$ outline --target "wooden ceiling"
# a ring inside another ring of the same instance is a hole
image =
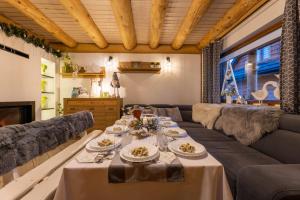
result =
[[[29,30],[44,38],[51,43],[55,43],[56,47],[66,51],[83,52],[140,52],[144,53],[149,52],[160,53],[197,53],[210,42],[222,36],[251,14],[269,0],[130,0],[21,0],[0,0],[0,14]]]

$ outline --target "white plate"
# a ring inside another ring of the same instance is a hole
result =
[[[86,149],[90,151],[107,151],[112,150],[119,146],[121,144],[121,140],[123,139],[117,137],[111,136],[101,136],[97,138],[92,140],[86,145]],[[109,146],[104,147],[100,147],[98,144],[98,142],[102,141],[104,139],[109,139],[115,143]]]
[[[187,135],[187,134],[186,130],[182,129],[178,127],[174,127],[176,128],[164,128],[163,131],[166,136],[173,137],[186,137]],[[175,131],[179,133],[172,133],[172,131]]]
[[[134,118],[133,115],[123,115],[121,119],[123,119],[130,120]]]
[[[116,121],[115,124],[116,125],[121,125],[125,126],[130,123],[130,120],[128,119],[120,119]]]
[[[126,133],[129,131],[128,127],[123,125],[112,125],[114,126],[110,126],[106,128],[106,132],[109,134],[116,134],[118,135]],[[122,129],[119,131],[112,130],[117,127]]]
[[[124,147],[120,152],[121,159],[122,158],[130,162],[145,162],[150,161],[155,159],[159,156],[159,152],[157,147],[153,145],[141,142],[134,142],[136,143],[132,143]],[[139,147],[145,147],[148,149],[149,155],[145,157],[136,157],[131,154],[131,152],[134,148],[138,148]]]
[[[172,142],[171,141],[168,145],[169,150],[178,155],[179,155],[187,157],[198,157],[203,155],[206,154],[206,150],[204,146],[191,140],[187,140],[181,139],[180,140],[176,140]],[[184,152],[179,149],[180,145],[181,145],[185,143],[189,143],[195,147],[195,152],[193,153]]]
[[[173,121],[164,121],[160,122],[160,125],[163,127],[168,127],[166,128],[171,127],[178,127],[177,123]]]
[[[172,120],[171,117],[167,117],[161,116],[159,118],[160,121],[171,121]]]

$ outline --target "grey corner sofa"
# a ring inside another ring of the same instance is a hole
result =
[[[300,200],[300,115],[285,114],[281,116],[280,121],[279,129],[266,135],[258,141],[250,146],[246,146],[236,141],[233,137],[229,137],[219,131],[206,129],[199,123],[192,122],[192,105],[178,105],[154,104],[150,106],[161,108],[172,107],[178,107],[182,115],[183,121],[178,123],[181,128],[185,129],[192,138],[198,142],[204,145],[210,154],[223,164],[228,181],[233,195],[236,200]],[[125,105],[125,108],[134,105]]]

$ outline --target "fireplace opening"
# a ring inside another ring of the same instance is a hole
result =
[[[7,126],[7,125],[20,124],[28,123],[35,120],[35,102],[29,101],[31,102],[0,102],[0,127]]]

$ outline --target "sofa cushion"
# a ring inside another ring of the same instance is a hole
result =
[[[203,144],[210,153],[261,153],[252,148],[250,148],[232,139],[233,140],[225,142],[223,141],[203,141],[199,143]],[[227,138],[231,139],[230,137]]]
[[[171,117],[172,120],[176,122],[180,122],[183,121],[180,111],[178,107],[173,107],[175,108],[165,108],[166,112],[168,117]]]
[[[300,165],[288,165],[279,165],[257,166],[251,166],[244,168],[239,172],[237,182],[237,200],[264,200],[268,199],[277,200],[295,200],[300,199]]]
[[[285,130],[278,130],[268,135],[267,135],[252,145],[250,146],[252,147],[259,151],[280,161],[284,163],[291,164],[300,164],[300,134],[298,133]]]
[[[284,114],[280,117],[279,124],[279,129],[287,130],[290,131],[295,132],[300,134],[300,115],[288,114]]]
[[[177,122],[177,123],[179,126],[180,127],[184,129],[189,128],[203,128],[202,124],[198,123],[190,122],[183,121],[181,122]]]
[[[188,122],[193,122],[192,117],[192,111],[180,110],[181,116],[182,116],[182,120]]]
[[[252,151],[254,152],[245,152],[245,149],[240,153],[237,148],[234,148],[238,151],[234,152],[226,152],[222,151],[210,152],[217,160],[223,164],[227,178],[229,184],[232,192],[233,196],[236,196],[236,185],[237,177],[240,171],[244,168],[248,166],[257,165],[265,165],[276,164],[280,164],[280,162],[272,158],[254,150]]]
[[[210,130],[205,128],[192,128],[188,127],[190,128],[185,128],[185,129],[189,135],[191,137],[196,141],[200,143],[201,143],[204,141],[233,141],[233,138],[227,136],[219,132],[214,130]]]

